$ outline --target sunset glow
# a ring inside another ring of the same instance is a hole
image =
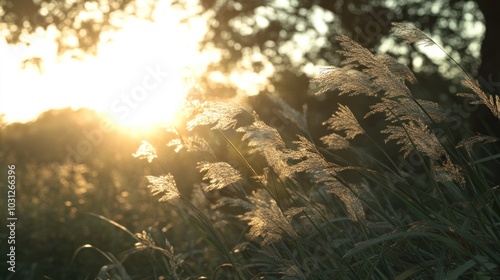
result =
[[[156,124],[166,124],[175,120],[175,114],[182,102],[187,89],[183,82],[194,75],[188,68],[202,68],[203,60],[197,49],[197,42],[206,30],[201,20],[194,20],[181,25],[179,13],[171,9],[165,0],[163,5],[157,5],[154,15],[154,22],[130,18],[119,31],[107,34],[110,41],[99,44],[97,56],[86,55],[80,60],[65,56],[57,57],[57,46],[54,40],[55,31],[50,29],[44,31],[40,30],[37,34],[24,37],[24,44],[10,46],[0,40],[0,114],[5,114],[4,119],[8,122],[24,122],[36,119],[39,114],[47,110],[67,107],[78,108],[85,107],[108,114],[120,125],[136,127],[144,127]],[[35,63],[41,57],[41,64]]]

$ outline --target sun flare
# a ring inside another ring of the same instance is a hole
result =
[[[167,84],[164,88],[149,92],[139,86],[134,87],[134,90],[129,92],[129,96],[125,93],[120,96],[111,102],[110,110],[107,112],[116,123],[122,127],[136,129],[147,129],[151,126],[167,126],[175,123],[177,115],[184,103],[184,96],[181,81],[174,81]]]
[[[144,22],[135,22],[130,28],[125,30],[108,45],[104,45],[100,50],[102,55],[118,62],[126,58],[125,65],[130,64],[129,71],[122,73],[122,82],[125,86],[121,91],[110,99],[106,111],[121,125],[135,128],[156,125],[165,125],[175,121],[176,114],[183,102],[186,90],[184,85],[185,75],[189,75],[184,68],[194,62],[188,60],[196,51],[193,46],[185,44],[192,39],[183,27],[171,25],[167,28],[161,25],[157,26]],[[178,41],[174,45],[169,41],[176,37]]]
[[[0,72],[8,74],[9,78],[2,74],[0,89],[8,94],[1,97],[4,105],[0,112],[5,113],[7,121],[30,121],[45,110],[71,107],[75,109],[84,107],[108,114],[119,126],[137,129],[160,125],[164,126],[175,122],[177,113],[182,105],[187,90],[184,81],[195,75],[187,69],[199,69],[203,67],[197,47],[197,43],[204,33],[206,27],[200,20],[184,24],[180,24],[179,15],[167,4],[158,6],[153,21],[134,19],[128,19],[119,31],[103,35],[103,42],[99,44],[96,56],[85,56],[81,59],[57,56],[57,47],[50,29],[25,38],[30,47],[22,45],[13,47],[0,45],[0,49],[4,48],[6,60],[2,60],[10,63],[8,71],[6,66],[0,68]],[[29,58],[42,58],[41,65],[29,65],[24,69],[19,68],[19,62]]]

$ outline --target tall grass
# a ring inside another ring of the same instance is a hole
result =
[[[337,94],[354,98],[371,99],[373,103],[364,115],[355,115],[348,106],[338,103],[338,110],[323,124],[331,131],[317,142],[311,138],[306,116],[275,96],[271,96],[277,116],[296,126],[279,130],[260,119],[258,115],[231,104],[210,102],[192,102],[189,110],[191,117],[184,128],[178,128],[169,144],[177,152],[200,159],[197,167],[201,181],[193,186],[177,186],[176,179],[166,168],[165,174],[147,177],[152,192],[167,204],[163,211],[172,211],[172,219],[159,226],[135,235],[136,243],[125,257],[147,251],[152,264],[151,279],[469,279],[497,279],[500,275],[500,200],[498,178],[490,167],[492,162],[498,167],[499,151],[495,137],[450,128],[450,116],[437,103],[415,97],[408,85],[418,83],[410,69],[388,56],[375,55],[347,37],[338,37],[344,58],[341,67],[326,68],[316,80],[320,87],[318,94]],[[499,119],[500,101],[481,90],[477,83],[464,73],[464,83],[472,92],[459,95],[476,104],[484,105]],[[395,34],[410,43],[436,44],[427,35],[407,24],[394,24]],[[100,273],[119,279],[128,268],[111,255],[105,255],[113,262]],[[150,145],[145,143],[135,156],[144,157],[153,162],[161,162]],[[379,132],[363,125],[368,118],[378,119],[383,127]],[[293,139],[282,136],[292,129],[302,132]],[[370,147],[359,146],[360,139]],[[480,150],[481,159],[475,154]]]

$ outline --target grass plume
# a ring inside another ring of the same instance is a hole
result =
[[[498,149],[491,148],[484,160],[478,160],[474,147],[485,147],[499,140],[495,136],[478,135],[462,139],[456,135],[470,135],[470,132],[452,133],[447,125],[448,114],[434,101],[417,98],[407,84],[418,86],[415,74],[388,55],[376,55],[345,36],[339,36],[339,41],[344,59],[340,66],[327,68],[314,80],[320,86],[316,95],[337,94],[347,98],[370,98],[374,103],[359,117],[347,106],[338,103],[338,110],[322,122],[331,132],[319,138],[323,145],[311,137],[307,115],[294,109],[276,96],[269,96],[277,117],[287,120],[299,128],[300,134],[291,139],[257,115],[231,104],[200,101],[193,116],[185,124],[183,135],[176,133],[167,145],[174,152],[196,157],[202,155],[195,168],[200,174],[198,184],[177,186],[174,176],[166,170],[164,175],[147,177],[153,194],[163,195],[159,200],[178,210],[170,223],[182,233],[160,244],[154,237],[143,232],[135,237],[140,239],[140,249],[158,247],[165,251],[164,265],[170,269],[163,277],[175,276],[250,279],[262,278],[277,279],[492,279],[500,277],[500,198],[498,178],[486,161],[498,162]],[[500,110],[498,97],[489,96],[481,90],[478,83],[466,78],[464,83],[474,93],[460,95],[474,99],[472,104],[485,104],[498,119]],[[393,32],[407,43],[436,44],[428,35],[406,23],[394,23]],[[156,156],[146,142],[135,155],[150,160]],[[369,118],[378,118],[382,128],[378,131],[366,127],[364,121]],[[180,194],[183,189],[193,189],[193,197]],[[366,149],[358,143],[371,143],[377,150]]]

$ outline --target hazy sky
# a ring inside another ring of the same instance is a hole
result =
[[[30,43],[30,49],[24,43],[16,46],[8,46],[4,40],[0,38],[0,114],[5,114],[5,120],[9,122],[33,120],[42,112],[52,108],[63,108],[69,106],[75,108],[86,107],[110,114],[121,121],[150,122],[170,118],[171,113],[185,90],[181,81],[190,73],[182,70],[186,66],[199,64],[204,60],[197,51],[196,41],[204,31],[200,26],[181,26],[173,13],[159,8],[156,23],[138,20],[130,20],[122,30],[115,34],[112,42],[100,45],[98,57],[87,57],[82,61],[57,57],[56,45],[48,32],[27,37],[23,40]],[[43,57],[42,74],[31,64],[23,70],[21,61],[30,57]]]
[[[88,57],[81,61],[58,57],[56,44],[53,39],[54,30],[25,37],[23,41],[30,44],[29,48],[24,44],[9,47],[4,40],[0,38],[0,114],[5,114],[5,120],[9,122],[33,120],[41,113],[49,109],[71,107],[75,108],[86,107],[99,111],[109,113],[122,122],[139,124],[171,119],[176,106],[186,90],[183,79],[202,72],[206,62],[214,58],[198,54],[196,43],[207,30],[202,19],[194,19],[189,26],[179,24],[179,14],[170,7],[170,0],[160,0],[153,15],[155,23],[138,20],[129,20],[122,30],[114,34],[112,42],[100,45],[98,57]],[[229,80],[250,95],[259,92],[261,86],[266,84],[266,78],[251,72],[234,73],[230,75]],[[301,58],[308,49],[296,47],[314,45],[319,43],[306,36],[297,36],[298,41],[289,48],[292,60]],[[22,61],[31,57],[43,57],[42,74],[34,67],[21,68]],[[420,49],[437,60],[446,59],[444,53],[435,46]],[[480,34],[484,27],[481,23],[470,22],[470,26],[464,32]],[[396,46],[393,39],[388,39],[380,46],[379,51],[395,50]],[[319,31],[327,32],[328,26],[323,20],[316,20],[315,25]],[[319,11],[315,13],[318,19],[333,18],[333,15]],[[315,65],[306,65],[304,71],[310,75],[317,70]],[[210,78],[224,80],[215,73]],[[189,65],[195,74],[183,69]],[[272,73],[272,67],[266,67],[266,74]],[[413,64],[418,67],[420,62],[417,57]],[[479,43],[474,50],[479,53]]]

